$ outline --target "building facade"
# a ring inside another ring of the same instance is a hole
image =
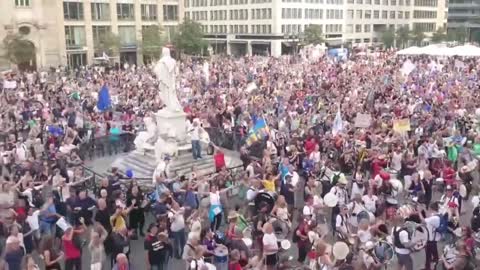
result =
[[[463,29],[466,31],[467,41],[473,41],[480,42],[480,0],[449,0],[448,27],[450,29]]]
[[[229,54],[268,54],[277,56],[288,51],[300,41],[305,28],[312,24],[320,26],[329,46],[354,45],[362,44],[373,45],[380,42],[381,33],[390,27],[396,29],[402,26],[407,26],[411,29],[419,28],[426,32],[427,36],[441,27],[445,27],[447,20],[447,11],[446,0],[184,0],[185,17],[202,23],[206,35],[214,50],[223,51]]]
[[[182,19],[184,12],[178,0],[1,0],[0,5],[0,40],[10,33],[20,33],[34,45],[36,54],[35,67],[46,67],[62,65],[77,66],[92,64],[94,57],[104,54],[97,47],[98,41],[101,36],[111,32],[117,35],[120,39],[119,62],[142,63],[143,59],[139,43],[142,39],[142,29],[151,25],[161,25],[168,40],[171,36]]]

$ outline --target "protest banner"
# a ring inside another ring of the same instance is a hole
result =
[[[358,113],[355,119],[355,127],[360,128],[366,128],[370,127],[371,123],[371,118],[370,114],[366,114]]]
[[[402,133],[409,131],[410,131],[411,127],[410,126],[410,120],[407,118],[403,119],[400,119],[394,120],[393,127],[393,129],[395,132]]]

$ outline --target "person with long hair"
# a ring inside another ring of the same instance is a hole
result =
[[[47,235],[42,238],[40,245],[40,253],[43,258],[45,265],[45,269],[48,270],[60,270],[62,269],[59,262],[63,259],[64,255],[62,251],[58,253],[54,247],[54,237],[50,235]]]
[[[93,228],[90,235],[90,241],[88,246],[90,251],[91,256],[90,263],[91,267],[89,268],[92,270],[101,270],[103,262],[106,259],[105,252],[104,242],[108,236],[108,232],[103,228],[101,224],[97,223],[96,222],[94,230]]]
[[[137,235],[137,229],[140,236],[144,236],[143,227],[144,227],[145,219],[144,209],[146,206],[148,201],[144,197],[140,189],[137,185],[132,186],[127,195],[127,207],[133,207],[129,214],[129,221],[130,229],[134,231],[134,235]]]
[[[32,255],[27,255],[23,257],[21,269],[24,270],[40,270],[39,266],[36,264],[34,259]]]

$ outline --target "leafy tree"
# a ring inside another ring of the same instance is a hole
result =
[[[396,41],[397,47],[402,48],[402,49],[408,46],[408,44],[411,39],[409,28],[406,26],[401,26],[403,27],[399,27],[396,32]]]
[[[421,46],[422,41],[426,38],[425,34],[421,28],[417,27],[411,32],[412,40],[416,46]]]
[[[3,44],[6,52],[4,56],[7,59],[11,62],[17,65],[25,64],[30,62],[30,61],[35,59],[35,47],[31,41],[24,39],[21,35],[15,34],[8,34],[3,40]]]
[[[395,37],[395,33],[393,29],[389,29],[387,30],[381,34],[381,39],[383,44],[385,48],[391,48],[394,44]]]
[[[115,55],[119,53],[120,45],[120,39],[117,35],[112,32],[108,32],[104,35],[100,36],[98,40],[95,42],[94,47],[99,51],[103,53],[104,52],[108,55],[110,56]]]
[[[165,44],[165,42],[162,36],[162,28],[157,25],[151,25],[142,29],[142,50],[143,54],[147,59],[151,60],[155,59],[159,59],[161,54],[162,49]]]
[[[431,41],[435,43],[439,43],[445,41],[447,38],[446,32],[444,28],[442,27],[440,28],[438,28],[437,31],[432,34]]]
[[[461,43],[465,42],[465,41],[467,37],[467,28],[463,26],[462,27],[456,28],[452,28],[448,29],[447,34],[447,40],[450,41],[456,41]]]
[[[183,53],[195,55],[196,54],[200,54],[207,46],[207,42],[203,38],[203,30],[201,24],[197,22],[193,21],[189,19],[185,19],[184,22],[179,25],[178,30],[175,36],[174,41],[175,47],[179,49]]]
[[[315,45],[320,44],[325,42],[325,40],[323,36],[321,25],[318,25],[312,24],[307,27],[306,27],[304,31],[305,41],[306,44],[311,44]]]

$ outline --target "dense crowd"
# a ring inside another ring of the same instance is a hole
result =
[[[143,129],[143,118],[162,108],[156,77],[148,66],[58,68],[46,71],[8,73],[1,82],[0,163],[1,187],[0,269],[135,269],[144,267],[131,264],[132,256],[144,256],[131,248],[136,240],[143,242],[147,270],[171,269],[176,265],[190,269],[319,269],[417,269],[419,254],[424,254],[423,269],[478,269],[476,234],[480,228],[477,157],[480,153],[479,116],[480,61],[475,59],[416,57],[396,57],[393,52],[378,52],[367,56],[353,56],[343,60],[324,57],[313,59],[304,54],[299,56],[186,59],[179,61],[178,97],[187,117],[194,158],[201,159],[210,152],[199,148],[199,133],[208,131],[215,151],[214,157],[215,174],[203,175],[194,168],[190,174],[173,177],[166,173],[156,174],[154,190],[114,167],[101,183],[92,183],[83,163],[103,155],[131,151],[136,132]],[[238,150],[244,167],[234,171],[226,168],[221,146]],[[113,104],[107,109],[97,107],[99,90],[107,87]],[[267,136],[255,136],[255,125],[261,120],[266,123]]]

